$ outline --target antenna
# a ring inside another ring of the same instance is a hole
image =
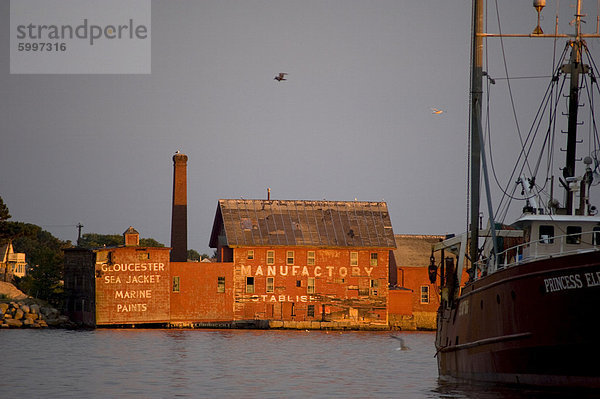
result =
[[[80,244],[81,236],[81,231],[84,226],[79,222],[76,226],[78,229],[78,233],[77,246],[81,245]]]

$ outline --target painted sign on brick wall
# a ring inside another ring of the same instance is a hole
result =
[[[149,248],[115,248],[98,251],[95,269],[96,279],[96,321],[97,325],[108,324],[127,324],[139,322],[150,323],[157,323],[169,321],[170,295],[169,251],[165,248]]]

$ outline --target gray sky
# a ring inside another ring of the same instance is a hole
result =
[[[77,239],[76,223],[84,224],[83,233],[120,234],[132,224],[143,237],[153,237],[169,246],[172,185],[172,156],[177,149],[188,155],[188,246],[206,253],[218,198],[264,198],[270,186],[272,199],[385,200],[389,205],[395,234],[439,234],[464,230],[466,209],[465,200],[469,46],[471,2],[466,0],[386,1],[347,1],[164,0],[152,2],[152,75],[9,75],[9,1],[0,1],[2,19],[0,71],[2,135],[0,145],[0,191],[15,220],[38,224],[62,239]],[[549,74],[553,42],[531,44],[505,43],[515,75]],[[500,2],[504,31],[531,32],[537,20],[530,1],[509,2],[516,10],[506,10],[506,2]],[[536,91],[523,84],[514,89],[530,96],[517,105],[526,122],[546,84],[541,84]],[[508,169],[516,156],[514,138],[498,138],[496,159],[504,158]],[[553,31],[554,6],[548,2],[543,28]],[[573,12],[563,0],[561,19],[566,25]],[[590,25],[595,25],[596,2],[590,2],[590,11]],[[289,80],[279,83],[272,79],[279,72],[287,72]],[[489,73],[504,74],[500,63]],[[444,110],[444,114],[432,115],[431,107]]]

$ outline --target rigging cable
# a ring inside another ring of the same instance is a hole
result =
[[[502,30],[500,20],[498,4],[498,0],[495,0],[495,4],[497,20],[499,32],[500,44],[502,52],[502,57],[505,73],[507,80],[507,85],[509,93],[509,97],[511,101],[512,110],[515,123],[517,131],[522,147],[524,147],[523,139],[521,133],[516,112],[513,94],[512,93],[512,87],[510,83],[505,51],[503,38],[502,37]],[[526,164],[530,170],[530,168],[528,163],[526,159]]]
[[[520,197],[515,197],[507,192],[509,186],[511,186],[517,170],[523,161],[523,165],[519,171],[520,176],[525,166],[525,162],[522,158],[526,160],[532,149],[537,131],[542,120],[541,116],[545,113],[544,111],[548,108],[548,104],[552,105],[551,97],[554,91],[555,79],[553,79],[548,86],[544,95],[544,97],[539,107],[535,116],[534,121],[525,141],[506,186],[504,186],[499,182],[492,160],[491,165],[496,184],[504,194],[497,209],[499,210],[506,198],[511,199],[524,199]],[[491,144],[491,140],[488,138],[490,153],[492,152]],[[539,160],[536,166],[536,172],[539,166]],[[537,122],[537,127],[535,130],[536,124]],[[549,132],[545,135],[548,136]],[[547,138],[543,141],[546,142]]]

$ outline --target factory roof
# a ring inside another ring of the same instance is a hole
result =
[[[215,249],[219,244],[231,247],[266,246],[346,247],[395,248],[395,240],[386,202],[278,200],[220,199],[218,204],[209,245]]]

